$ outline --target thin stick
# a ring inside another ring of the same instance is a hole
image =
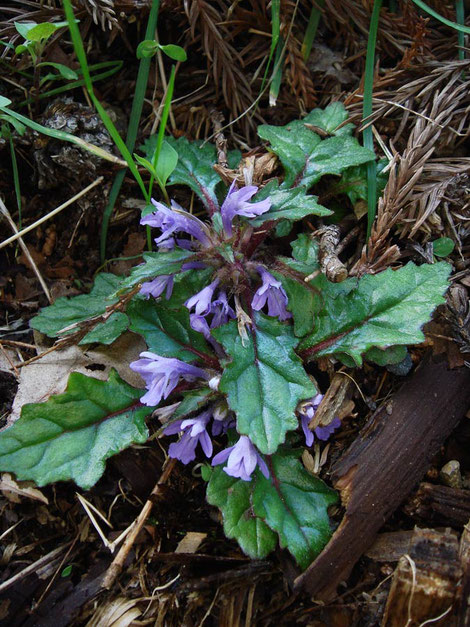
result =
[[[38,226],[51,218],[87,193],[93,188],[98,185],[103,181],[103,177],[100,177],[67,201],[55,209],[32,224],[18,232],[15,225],[16,234],[1,243],[0,244],[0,249],[22,237],[25,234],[36,228]]]
[[[37,266],[21,236],[23,232],[18,232],[16,225],[11,216],[8,210],[0,198],[0,211],[7,220],[15,234],[8,241],[19,240],[19,244],[28,260],[31,267],[36,275],[41,286],[47,298],[49,303],[53,303],[47,286]]]
[[[68,543],[55,549],[27,567],[9,579],[0,584],[0,593],[11,587],[15,583],[20,580],[37,571],[41,567],[51,562],[61,554],[72,543]]]
[[[129,553],[138,535],[151,512],[156,497],[160,490],[160,486],[166,483],[176,463],[176,459],[171,459],[152,491],[149,497],[136,520],[134,521],[133,526],[117,555],[109,567],[103,579],[102,586],[107,589],[111,588],[122,569]]]

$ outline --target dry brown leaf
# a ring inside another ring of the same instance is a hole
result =
[[[205,539],[208,535],[206,533],[196,532],[187,532],[183,539],[178,543],[175,553],[188,553],[192,554],[196,552],[201,544]]]
[[[31,482],[24,481],[18,482],[8,473],[3,473],[0,477],[0,491],[4,492],[7,499],[15,503],[19,503],[20,499],[19,496],[30,498],[42,502],[48,506],[49,502],[47,498],[39,489],[32,487]]]
[[[48,354],[34,362],[22,368],[20,372],[18,389],[7,425],[11,425],[20,415],[21,407],[27,403],[45,402],[52,394],[60,394],[65,390],[68,379],[71,372],[78,372],[102,380],[107,380],[111,368],[116,369],[119,375],[128,383],[136,387],[143,387],[141,378],[129,368],[129,363],[138,357],[140,352],[146,350],[146,345],[141,337],[129,332],[120,336],[113,344],[92,349],[74,345]]]

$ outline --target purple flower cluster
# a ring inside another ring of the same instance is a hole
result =
[[[176,242],[181,248],[191,248],[191,242],[187,240],[181,240],[175,241],[175,233],[185,233],[196,239],[203,247],[211,246],[210,231],[206,225],[200,220],[191,214],[187,212],[179,205],[175,201],[171,200],[171,208],[151,198],[151,201],[157,210],[141,219],[141,224],[161,229],[162,233],[158,238],[155,238],[155,243],[161,248],[170,249],[174,248]]]
[[[176,386],[180,378],[191,381],[200,378],[209,380],[212,376],[203,369],[174,358],[167,358],[159,356],[151,352],[144,352],[140,354],[141,359],[135,361],[130,364],[131,369],[141,375],[145,382],[148,392],[142,396],[141,402],[150,406],[157,406],[162,399],[166,399]],[[183,432],[179,441],[171,444],[169,448],[169,456],[178,459],[186,464],[195,459],[197,445],[200,444],[203,451],[207,457],[211,457],[213,450],[212,442],[207,429],[210,419],[214,419],[212,430],[213,435],[220,435],[234,426],[234,422],[228,415],[228,409],[215,406],[207,409],[195,417],[183,420],[178,420],[167,426],[164,431],[165,436]],[[259,465],[262,472],[267,476],[267,468],[264,461],[246,436],[241,436],[237,444],[223,451],[214,457],[213,464],[218,464],[228,460],[228,464],[224,470],[232,476],[248,481],[255,467]]]
[[[326,441],[333,434],[335,430],[341,426],[341,420],[336,416],[331,423],[323,427],[319,426],[315,428],[313,432],[309,429],[309,424],[316,412],[323,398],[323,394],[318,394],[308,401],[302,404],[299,412],[301,420],[301,426],[305,436],[306,446],[309,447],[314,443],[315,435],[319,440]]]
[[[177,420],[164,429],[163,434],[168,435],[173,435],[181,432],[182,434],[179,440],[170,445],[168,453],[170,457],[180,460],[183,464],[187,464],[195,459],[197,446],[199,443],[206,457],[211,457],[213,450],[212,442],[207,429],[210,418],[214,418],[212,430],[212,435],[218,435],[234,426],[234,421],[226,417],[221,420],[216,418],[216,409],[210,408],[195,417],[183,420]],[[241,436],[236,444],[223,450],[213,458],[212,465],[216,465],[227,462],[224,471],[229,475],[247,481],[251,481],[251,476],[257,465],[265,476],[269,478],[269,472],[265,462],[247,436]]]
[[[141,224],[155,227],[161,230],[161,235],[154,240],[160,249],[172,249],[177,245],[185,249],[201,252],[216,247],[223,243],[224,238],[233,236],[233,219],[238,215],[247,218],[254,218],[270,210],[271,202],[269,198],[256,202],[249,202],[259,189],[255,186],[247,186],[237,189],[235,180],[230,187],[226,197],[220,209],[223,229],[223,235],[183,209],[175,202],[171,200],[171,208],[152,199],[156,211],[142,218]],[[220,278],[215,278],[209,285],[187,300],[185,304],[190,311],[190,321],[192,328],[203,334],[208,341],[213,342],[209,331],[226,323],[235,317],[235,312],[228,302],[227,291],[219,288]],[[251,306],[256,312],[267,306],[268,315],[284,320],[291,318],[291,313],[287,311],[287,295],[280,282],[262,266],[258,266],[257,270],[263,282],[254,295]],[[167,300],[171,297],[174,280],[173,275],[162,275],[142,285],[141,292],[144,296],[158,298],[165,292]],[[183,265],[182,271],[208,267],[203,261],[190,261]],[[193,239],[175,239],[176,234],[187,234]],[[217,289],[218,295],[214,298]]]
[[[224,290],[219,290],[217,298],[212,301],[215,291],[219,284],[219,279],[215,279],[212,283],[193,296],[185,302],[185,306],[190,310],[194,308],[194,312],[190,314],[190,323],[192,328],[197,331],[202,333],[206,339],[211,340],[210,328],[216,328],[226,323],[231,319],[235,317],[235,312],[228,302],[227,295]],[[212,314],[212,319],[209,326],[207,319],[208,314]]]
[[[171,458],[179,459],[182,463],[186,464],[195,459],[196,455],[195,451],[198,443],[199,443],[206,457],[210,457],[213,451],[213,447],[211,439],[207,431],[207,426],[212,416],[211,410],[207,410],[196,417],[184,420],[178,420],[169,425],[163,432],[166,436],[176,434],[182,431],[182,435],[179,441],[171,444],[168,453]]]

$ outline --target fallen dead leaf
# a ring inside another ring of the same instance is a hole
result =
[[[178,543],[175,553],[181,553],[192,554],[196,552],[201,544],[207,536],[207,533],[195,532],[187,532],[183,539]]]
[[[22,481],[18,482],[8,473],[3,473],[0,478],[0,491],[4,492],[7,499],[13,502],[17,503],[21,502],[19,496],[25,497],[40,501],[47,505],[50,503],[47,498],[39,489],[32,487],[31,482]]]
[[[115,369],[124,380],[131,385],[139,388],[143,387],[142,379],[129,368],[129,363],[138,358],[140,352],[146,350],[146,345],[142,338],[134,333],[128,332],[119,337],[114,343],[108,346],[101,345],[93,349],[85,347],[71,346],[48,354],[27,366],[20,369],[19,386],[7,424],[8,427],[19,418],[22,406],[27,403],[37,403],[46,401],[51,395],[62,393],[66,387],[69,376],[72,372],[78,372],[102,380],[107,380],[111,368]]]

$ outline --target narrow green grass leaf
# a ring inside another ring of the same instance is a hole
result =
[[[374,0],[373,9],[369,29],[366,59],[364,83],[363,110],[363,119],[368,118],[372,113],[372,108],[376,41],[382,0]],[[375,219],[377,198],[377,166],[375,160],[367,163],[367,200],[368,210],[367,237],[369,237],[372,229],[372,225]],[[373,134],[372,127],[369,126],[363,130],[363,141],[364,147],[373,152],[374,150]]]

